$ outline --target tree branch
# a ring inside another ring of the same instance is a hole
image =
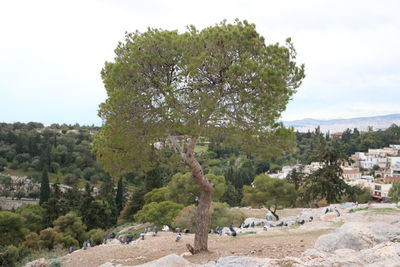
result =
[[[168,138],[174,148],[181,156],[184,161],[186,161],[186,155],[182,146],[178,143],[177,138],[176,136],[169,136]]]

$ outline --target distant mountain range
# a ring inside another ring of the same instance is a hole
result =
[[[338,132],[346,130],[348,128],[352,129],[356,128],[359,130],[367,130],[369,126],[372,126],[374,130],[385,129],[389,127],[393,124],[400,125],[400,114],[391,114],[387,115],[368,117],[362,117],[345,119],[320,120],[308,118],[302,120],[288,121],[283,121],[284,125],[288,127],[292,127],[301,132],[313,131],[317,126],[320,126],[322,132]]]

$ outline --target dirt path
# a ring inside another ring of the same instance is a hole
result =
[[[314,231],[299,232],[289,231],[276,230],[255,234],[248,234],[236,237],[213,235],[209,235],[209,253],[197,255],[190,255],[185,246],[186,243],[193,243],[194,234],[185,234],[180,242],[175,242],[175,234],[168,232],[161,232],[156,238],[148,234],[144,240],[138,240],[128,245],[116,244],[101,245],[84,250],[79,250],[62,258],[63,266],[72,267],[89,266],[98,266],[106,262],[111,262],[117,264],[130,265],[141,264],[174,253],[179,255],[184,254],[186,259],[194,263],[205,263],[212,260],[217,260],[219,257],[235,255],[240,256],[253,256],[275,258],[282,258],[286,256],[298,256],[307,249],[313,247],[315,241],[318,236],[330,231],[326,229]]]
[[[283,258],[287,256],[300,256],[302,252],[313,247],[316,240],[320,235],[325,234],[341,226],[344,222],[355,221],[365,222],[380,221],[384,221],[389,223],[400,219],[400,210],[385,209],[382,205],[379,209],[373,209],[351,213],[345,210],[341,210],[342,216],[328,221],[322,221],[318,218],[299,227],[277,228],[272,228],[268,231],[264,231],[260,228],[256,228],[257,234],[249,233],[233,237],[225,235],[221,236],[213,234],[209,234],[209,248],[210,252],[197,255],[190,255],[187,251],[185,244],[189,243],[193,244],[194,234],[184,234],[181,242],[175,242],[176,233],[168,232],[159,232],[158,237],[153,237],[149,233],[144,240],[137,240],[128,245],[123,245],[116,241],[110,244],[93,247],[86,250],[79,250],[63,257],[58,259],[65,267],[79,267],[83,266],[87,267],[98,266],[104,263],[109,262],[116,264],[129,265],[142,264],[162,257],[173,253],[184,256],[189,261],[195,263],[206,263],[209,261],[214,261],[221,257],[234,255],[239,256],[250,256],[270,258]]]

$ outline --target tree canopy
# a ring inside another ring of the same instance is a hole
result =
[[[295,186],[285,181],[284,179],[272,178],[264,174],[259,174],[261,175],[256,176],[252,185],[253,186],[244,186],[243,198],[243,202],[250,205],[259,207],[264,206],[268,208],[274,215],[278,221],[279,217],[276,213],[276,211],[279,206],[284,207],[288,207],[293,205],[295,201],[297,196]]]
[[[102,76],[108,96],[107,100],[100,105],[99,115],[104,120],[104,125],[95,139],[95,150],[109,172],[117,173],[129,172],[132,168],[145,166],[157,153],[153,145],[172,136],[187,136],[195,139],[201,136],[213,136],[219,131],[233,133],[238,142],[245,144],[244,148],[256,150],[265,154],[289,148],[291,144],[284,138],[270,142],[275,137],[286,137],[291,134],[275,123],[304,76],[304,67],[295,64],[296,53],[289,38],[285,46],[275,44],[266,46],[264,38],[257,33],[255,25],[247,22],[237,21],[233,24],[222,23],[199,31],[193,26],[189,27],[187,32],[181,34],[176,31],[150,29],[145,33],[136,32],[127,34],[124,42],[120,42],[115,51],[116,55],[114,62],[107,62],[102,71]],[[182,139],[180,143],[188,140]]]

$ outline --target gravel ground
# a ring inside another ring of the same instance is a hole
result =
[[[97,266],[107,262],[125,265],[131,265],[142,264],[173,253],[184,256],[189,261],[195,263],[205,263],[209,261],[214,261],[223,256],[250,256],[272,258],[283,258],[287,256],[300,256],[305,250],[313,247],[316,240],[319,236],[334,230],[345,222],[356,221],[362,222],[383,221],[389,223],[400,220],[400,210],[392,204],[374,204],[367,210],[363,210],[348,214],[348,209],[339,209],[341,216],[325,221],[320,220],[316,215],[314,222],[308,222],[299,227],[277,228],[271,228],[267,231],[257,228],[248,230],[257,232],[257,234],[249,233],[235,237],[210,234],[208,243],[210,252],[196,255],[191,255],[187,252],[186,243],[193,244],[194,234],[184,234],[181,241],[175,242],[175,234],[171,232],[159,232],[158,236],[152,237],[150,232],[144,240],[137,240],[128,245],[124,245],[115,242],[90,248],[86,250],[79,250],[56,260],[63,262],[63,266],[70,267],[86,267]],[[306,209],[302,210],[296,209],[305,213],[321,214],[322,209]]]

